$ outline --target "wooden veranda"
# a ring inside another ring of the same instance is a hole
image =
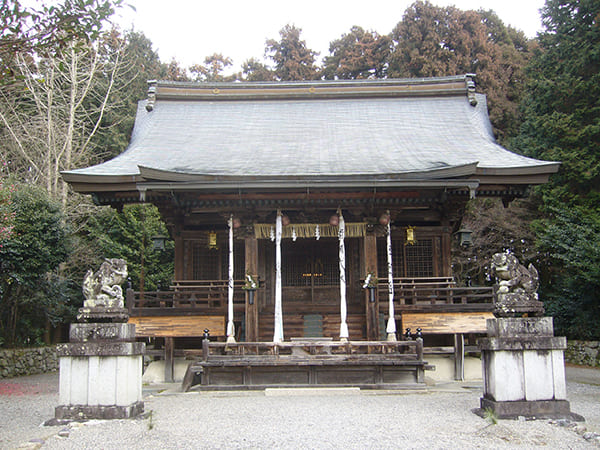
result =
[[[211,345],[216,351],[224,348],[226,333],[228,286],[228,280],[176,280],[168,290],[142,293],[127,289],[126,300],[131,322],[136,324],[137,336],[152,340],[156,347],[149,350],[150,355],[166,359],[166,379],[173,379],[173,358],[198,356],[205,330],[209,330]],[[400,331],[399,341],[416,338],[419,328],[424,342],[425,354],[450,353],[455,356],[456,377],[461,379],[465,349],[463,337],[485,333],[485,319],[492,317],[494,296],[492,287],[484,286],[473,287],[457,286],[452,277],[427,277],[415,278],[399,277],[394,279],[396,320]],[[284,304],[284,332],[291,340],[279,344],[272,343],[274,316],[273,311],[266,306],[259,311],[260,339],[255,342],[244,342],[244,318],[248,293],[243,290],[244,280],[235,280],[234,314],[238,332],[237,345],[230,345],[225,357],[237,354],[238,350],[246,356],[252,348],[269,348],[273,356],[279,354],[279,349],[288,349],[292,346],[314,348],[314,340],[326,342],[321,346],[332,346],[347,350],[346,346],[339,343],[339,307],[320,308],[317,315],[314,309],[307,308],[303,311],[295,304]],[[365,289],[363,307],[348,309],[348,321],[352,348],[350,354],[360,353],[359,348],[392,347],[401,343],[386,344],[384,320],[388,313],[386,299],[388,287],[382,280],[372,293]],[[367,341],[367,318],[366,309],[376,307],[377,311],[369,316],[377,317],[380,334],[379,341]],[[333,358],[327,364],[342,360]],[[380,298],[379,302],[372,301],[374,296]],[[265,354],[257,351],[255,355]]]

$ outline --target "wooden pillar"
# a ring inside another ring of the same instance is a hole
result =
[[[180,214],[175,218],[174,227],[173,237],[174,243],[174,280],[181,280],[186,279],[184,271],[184,241],[182,235],[184,218]]]
[[[374,303],[370,301],[369,289],[364,289],[365,293],[366,311],[367,340],[380,340],[379,319],[379,302],[378,293],[376,290],[375,294]],[[364,263],[365,273],[361,276],[365,276],[369,273],[373,273],[376,278],[377,274],[377,252],[376,237],[374,233],[369,233],[363,239],[363,247]]]
[[[464,360],[465,356],[464,351],[464,334],[454,334],[454,352],[455,374],[455,380],[464,381]]]
[[[174,362],[174,337],[165,337],[164,358],[165,356],[165,382],[173,382]]]
[[[250,293],[246,290],[245,313],[245,319],[246,341],[250,342],[254,342],[258,341],[258,311],[259,289],[254,292],[253,304],[250,304]],[[255,236],[245,238],[245,261],[246,267],[245,273],[252,275],[258,278],[258,241]]]
[[[448,277],[452,276],[451,263],[451,228],[448,223],[444,223],[442,230],[441,244],[442,260],[442,272],[441,276]]]

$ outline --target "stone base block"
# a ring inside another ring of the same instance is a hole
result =
[[[578,421],[584,421],[583,417],[570,412],[570,403],[565,400],[549,400],[527,401],[496,401],[482,397],[480,400],[481,409],[475,412],[479,415],[483,415],[487,409],[494,412],[499,419],[515,419],[521,416],[531,419],[533,418],[540,419],[544,418],[553,419],[568,419]]]
[[[127,322],[129,317],[129,312],[126,308],[118,307],[111,308],[103,307],[81,307],[76,319],[80,322],[89,322],[104,323],[108,322],[123,323]]]
[[[127,323],[110,323],[75,323],[70,325],[70,343],[98,342],[117,341],[135,342],[135,325]]]
[[[59,394],[59,405],[65,405],[115,405],[121,407],[131,405],[142,400],[142,355],[130,355],[128,356],[61,356],[60,361]]]
[[[119,406],[113,405],[109,406],[97,405],[60,405],[55,408],[55,418],[59,420],[65,420],[82,421],[94,419],[101,419],[105,420],[133,418],[143,413],[144,409],[144,402],[140,401],[126,406]]]

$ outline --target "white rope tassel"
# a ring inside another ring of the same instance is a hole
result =
[[[340,341],[347,341],[349,336],[347,321],[346,287],[346,276],[345,267],[346,263],[345,250],[345,245],[344,241],[345,237],[345,222],[340,210],[339,215],[339,259],[340,281],[340,313],[341,317],[340,334]]]
[[[227,342],[234,343],[235,342],[235,328],[233,319],[234,313],[233,305],[234,287],[234,262],[233,239],[233,215],[231,215],[228,221],[229,235],[229,250],[228,285],[228,313],[227,336]]]
[[[388,275],[388,284],[389,306],[389,316],[386,329],[388,341],[396,341],[396,328],[394,308],[394,293],[393,276],[392,253],[391,226],[391,218],[389,218],[387,229],[387,253]]]
[[[282,301],[282,291],[281,268],[281,249],[282,227],[282,218],[281,211],[277,212],[275,237],[276,245],[276,279],[275,294],[274,333],[273,342],[282,342],[284,338],[283,333]]]

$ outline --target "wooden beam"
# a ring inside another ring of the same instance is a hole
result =
[[[373,192],[369,191],[357,192],[298,192],[274,193],[257,193],[209,194],[190,194],[189,198],[196,200],[233,200],[237,201],[244,200],[275,200],[279,199],[288,200],[305,200],[340,199],[338,200],[351,199],[367,199],[378,198],[376,199],[417,198],[421,197],[419,191],[391,191]]]

